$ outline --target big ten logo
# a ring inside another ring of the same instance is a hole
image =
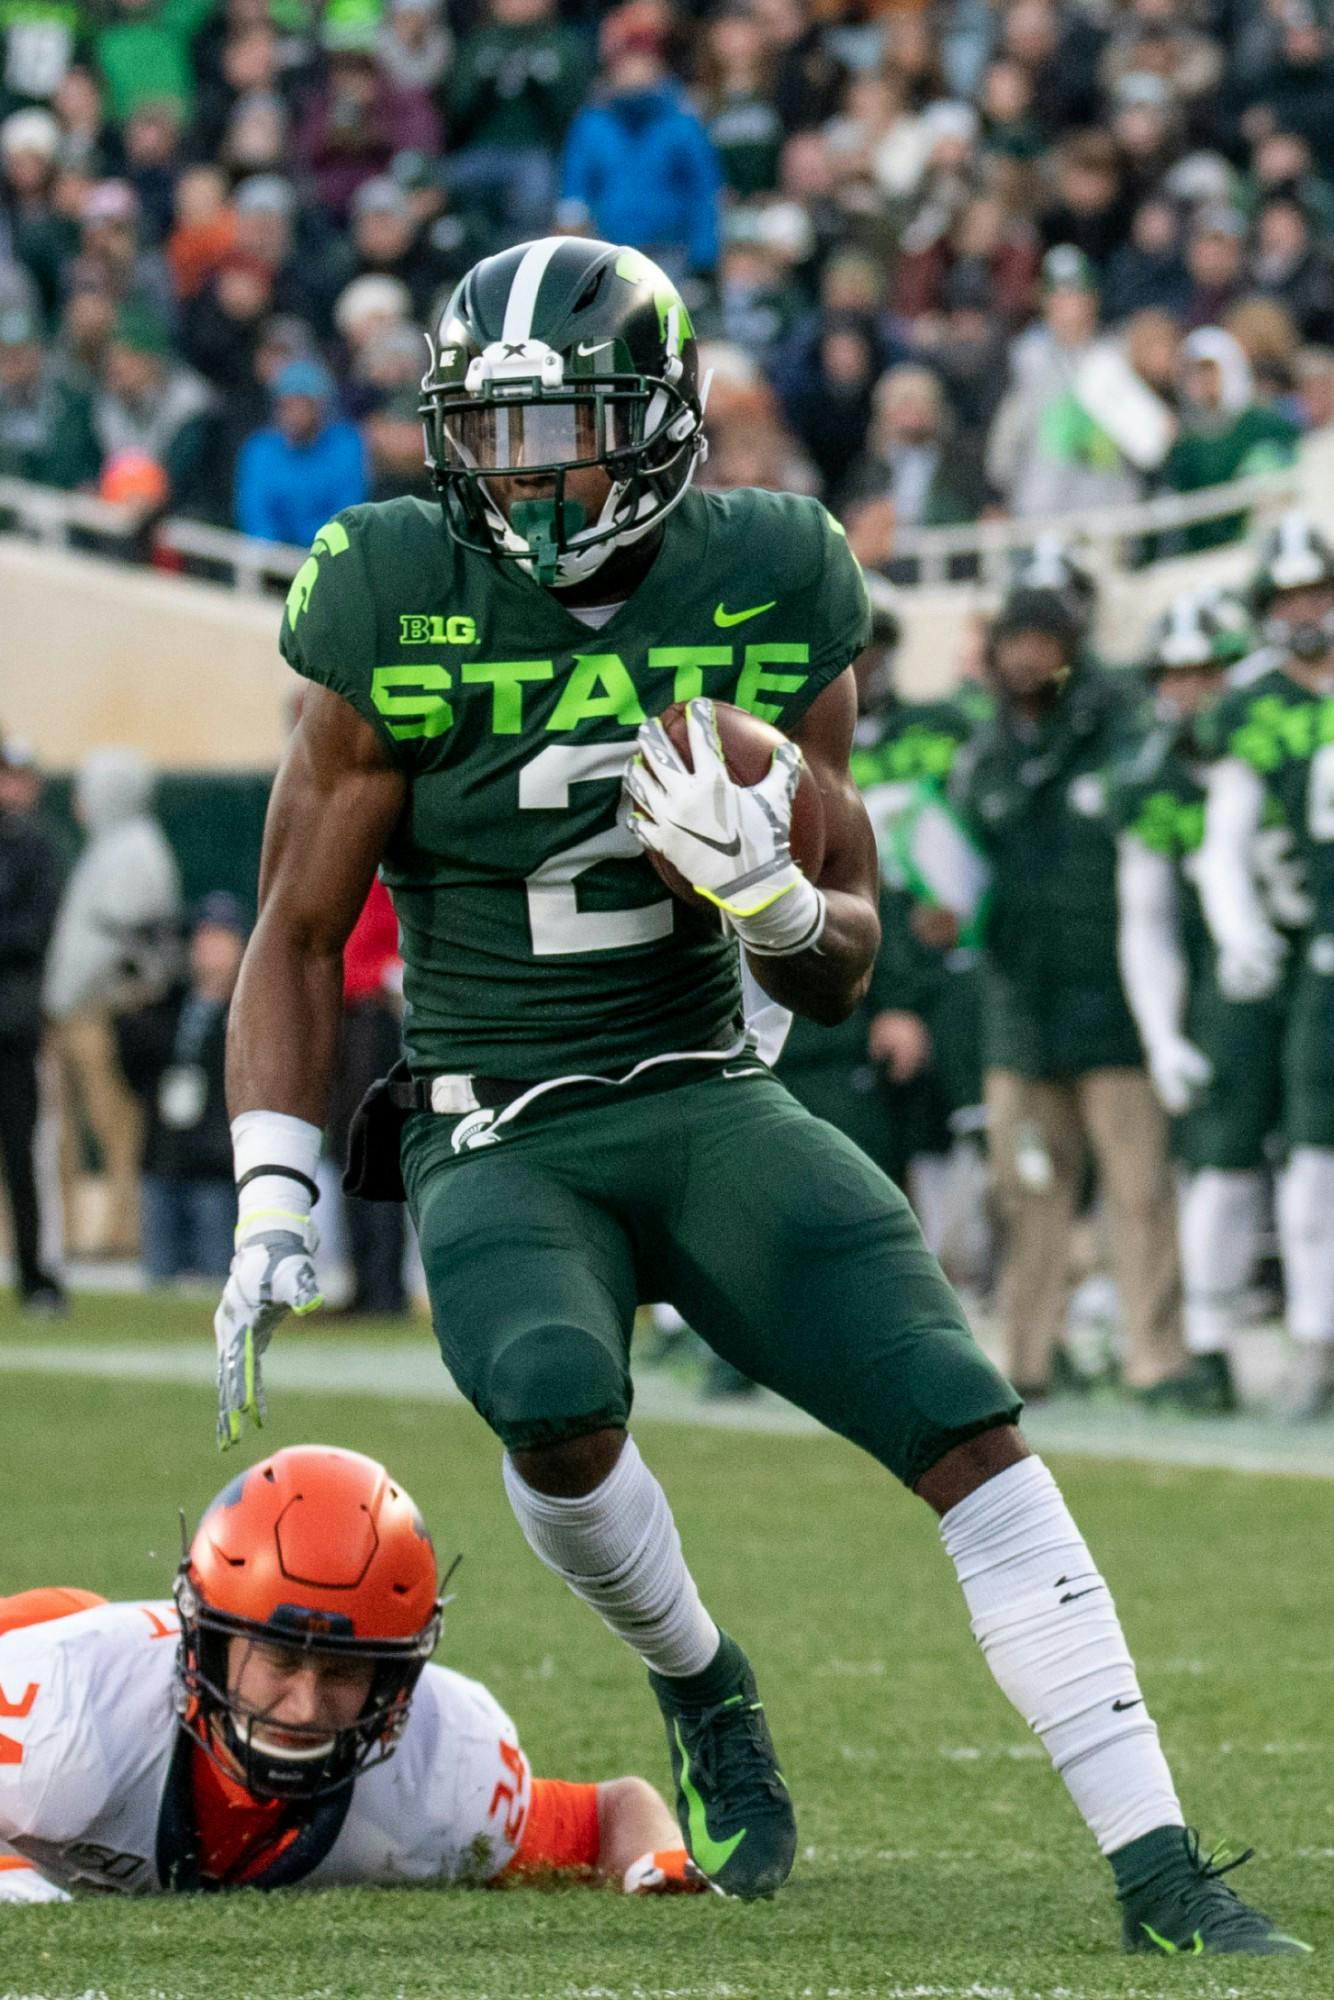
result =
[[[458,614],[452,615],[400,614],[399,643],[405,645],[423,645],[427,644],[461,646],[474,644],[476,640],[476,622],[471,616]]]
[[[500,1758],[512,1783],[500,1778],[495,1785],[487,1815],[494,1819],[503,1811],[502,1831],[506,1842],[513,1846],[518,1845],[527,1809],[526,1786],[527,1773],[523,1757],[517,1746],[502,1739],[498,1746]]]

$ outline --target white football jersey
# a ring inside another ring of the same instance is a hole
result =
[[[166,1798],[174,1751],[181,1740],[173,1698],[178,1621],[170,1601],[110,1604],[0,1635],[0,1853],[25,1857],[57,1888],[140,1894],[161,1890],[172,1865]],[[417,1685],[404,1732],[391,1759],[355,1778],[349,1807],[329,1848],[300,1879],[303,1886],[488,1880],[504,1870],[519,1844],[531,1797],[531,1777],[510,1719],[481,1684],[440,1666],[427,1665]],[[29,1871],[0,1868],[0,1901],[33,1900]]]

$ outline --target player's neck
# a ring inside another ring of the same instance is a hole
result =
[[[624,602],[646,579],[662,546],[663,534],[661,528],[656,534],[625,549],[616,551],[589,577],[569,587],[553,593],[559,601],[571,608],[590,605],[599,606]]]

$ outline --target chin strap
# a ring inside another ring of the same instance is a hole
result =
[[[553,586],[557,580],[561,558],[574,536],[587,525],[586,509],[576,501],[535,500],[515,502],[511,512],[510,523],[515,533],[526,541],[535,580],[547,588]]]

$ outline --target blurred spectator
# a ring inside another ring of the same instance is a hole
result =
[[[193,299],[236,243],[236,221],[228,202],[228,187],[225,175],[213,165],[201,164],[183,171],[175,185],[174,226],[167,239],[166,253],[176,295],[183,300]]]
[[[71,386],[53,355],[44,353],[37,324],[21,307],[0,311],[0,474],[71,490],[96,479],[101,457],[92,425],[90,399]]]
[[[987,447],[987,474],[1007,500],[1010,512],[1018,516],[1076,514],[1085,509],[1134,498],[1139,482],[1105,428],[1091,413],[1079,395],[1080,373],[1097,342],[1099,305],[1094,275],[1088,261],[1070,246],[1058,246],[1044,259],[1042,322],[1016,338],[1010,354],[1010,386],[994,420]]]
[[[43,1265],[41,1218],[34,1151],[39,1114],[38,1066],[42,1033],[41,976],[56,917],[64,869],[62,853],[39,815],[41,779],[25,745],[0,741],[0,1162],[12,1225],[16,1289],[27,1311],[49,1315],[64,1310],[64,1293],[55,1275]]]
[[[273,272],[273,299],[276,312],[302,317],[324,332],[330,327],[333,298],[348,274],[346,260],[338,257],[336,244],[331,255],[320,235],[308,250],[297,242],[298,203],[294,184],[279,174],[264,173],[247,177],[236,189],[233,204],[235,220],[234,249],[262,260]]]
[[[1256,403],[1251,369],[1237,339],[1219,327],[1206,327],[1189,334],[1181,350],[1181,433],[1162,467],[1163,482],[1174,491],[1188,492],[1290,463],[1300,434],[1293,420]],[[1182,531],[1181,548],[1191,551],[1222,545],[1245,533],[1246,516],[1236,515],[1197,523]]]
[[[169,267],[160,253],[141,245],[139,205],[133,188],[124,180],[108,180],[89,189],[81,210],[81,255],[99,275],[102,284],[117,303],[135,307],[144,315],[152,315],[165,330],[174,326],[176,305]]]
[[[377,880],[345,946],[342,1030],[329,1123],[329,1144],[337,1160],[344,1161],[352,1116],[371,1083],[387,1074],[402,1054],[402,962],[399,956],[398,925],[388,891]],[[401,1314],[407,1306],[403,1271],[406,1242],[406,1211],[403,1205],[344,1197],[344,1217],[355,1286],[347,1310],[355,1314]]]
[[[1138,1036],[1122,991],[1116,958],[1115,841],[1107,816],[1102,774],[1128,735],[1127,695],[1081,653],[1077,617],[1061,592],[1018,587],[1007,599],[989,635],[988,666],[999,709],[959,756],[951,782],[955,801],[990,868],[983,1017],[991,1166],[1006,1228],[999,1290],[1009,1375],[1026,1398],[1047,1393],[1069,1302],[1069,1236],[1081,1202],[1088,1152],[1095,1157],[1109,1218],[1108,1237],[1126,1325],[1125,1382],[1157,1399],[1177,1396],[1186,1367],[1180,1324],[1180,1286],[1165,1122],[1143,1068]]]
[[[1216,325],[1245,290],[1245,251],[1247,230],[1245,219],[1238,210],[1222,205],[1211,205],[1200,210],[1192,223],[1187,241],[1186,264],[1191,286],[1183,314],[1188,327]]]
[[[410,193],[394,177],[385,174],[362,184],[351,205],[352,242],[362,273],[397,278],[408,290],[412,313],[419,323],[424,322],[438,293],[463,273],[458,259],[444,251],[418,223]]]
[[[0,18],[0,116],[27,106],[49,105],[59,91],[73,60],[83,21],[60,0],[31,0],[31,4],[10,8]]]
[[[1126,241],[1113,251],[1108,263],[1103,305],[1112,323],[1141,310],[1154,308],[1183,315],[1191,297],[1191,284],[1181,256],[1181,226],[1175,205],[1156,193],[1143,201],[1134,213]]]
[[[1310,218],[1298,197],[1277,192],[1266,199],[1255,222],[1255,241],[1248,272],[1251,288],[1284,307],[1305,339],[1326,341],[1334,336],[1334,268],[1327,248],[1317,244]]]
[[[343,218],[358,187],[375,176],[384,173],[396,153],[409,148],[435,154],[440,148],[440,120],[427,90],[393,84],[376,61],[373,27],[366,41],[358,29],[326,23],[327,74],[308,102],[293,141],[296,157],[312,177],[321,204],[334,218]]]
[[[1304,350],[1297,356],[1295,366],[1297,401],[1303,429],[1308,432],[1323,430],[1334,423],[1334,349],[1313,347]]]
[[[700,101],[707,133],[719,161],[724,181],[734,195],[742,199],[773,189],[785,129],[773,93],[774,50],[753,8],[744,4],[727,4],[707,23],[700,69]]]
[[[1125,240],[1131,219],[1131,201],[1123,183],[1120,159],[1115,141],[1108,132],[1095,130],[1075,134],[1066,141],[1058,154],[1056,199],[1038,218],[1044,246],[1071,245],[1101,274],[1113,253]]]
[[[846,69],[829,48],[819,25],[809,19],[809,11],[800,0],[754,0],[753,11],[777,60],[773,83],[773,100],[785,132],[790,134],[823,124],[836,112],[846,78]]]
[[[135,193],[145,241],[155,246],[163,242],[170,230],[174,209],[175,175],[178,168],[183,112],[180,104],[171,99],[141,103],[127,119],[124,134],[126,180]]]
[[[850,532],[855,536],[863,510],[887,504],[892,524],[907,526],[946,526],[977,519],[989,501],[980,459],[955,439],[939,378],[923,366],[901,365],[887,372],[876,385],[869,455],[852,469],[846,490]],[[889,540],[879,556],[860,546],[863,558],[880,565],[890,557]]]
[[[127,305],[117,319],[106,350],[101,387],[94,400],[93,423],[104,462],[133,451],[154,461],[163,471],[173,504],[182,510],[210,509],[213,469],[208,462],[211,426],[217,407],[215,395],[195,372],[174,358],[167,331],[148,311]]]
[[[785,416],[831,491],[841,486],[863,450],[872,407],[872,397],[880,367],[881,349],[873,324],[855,312],[827,312],[820,317],[815,337],[797,368],[789,373],[782,397]]]
[[[607,16],[601,34],[603,65],[599,92],[577,114],[567,138],[562,164],[560,218],[567,228],[584,228],[611,241],[629,243],[650,255],[676,280],[714,271],[718,249],[719,162],[700,121],[667,70],[660,31],[644,14],[644,0],[635,0]]]
[[[243,445],[237,465],[235,510],[237,526],[247,535],[306,547],[322,524],[341,509],[367,498],[367,477],[363,444],[354,426],[330,417],[335,387],[327,370],[314,360],[290,361],[273,380],[273,425],[255,432]]]
[[[454,49],[453,37],[441,17],[441,0],[388,0],[379,26],[376,51],[382,73],[398,89],[432,92],[446,79]]]
[[[189,41],[209,10],[197,0],[108,0],[102,23],[93,33],[93,55],[105,92],[109,116],[122,124],[144,103],[174,102],[188,107],[193,99],[194,76],[189,57]]]
[[[343,342],[351,370],[355,372],[360,356],[381,336],[410,324],[411,296],[405,284],[395,277],[367,274],[353,280],[340,295],[334,309],[334,320],[337,332]]]
[[[118,1054],[125,1078],[143,1106],[144,1125],[141,1182],[141,1262],[149,1284],[166,1284],[186,1276],[220,1280],[226,1276],[232,1255],[236,1205],[231,1138],[225,1091],[225,1039],[229,1005],[238,975],[249,927],[245,911],[233,896],[218,891],[205,897],[195,913],[185,977],[149,1006],[120,1014],[115,1022]]]
[[[513,238],[541,235],[548,226],[556,190],[556,157],[589,86],[591,69],[584,38],[560,21],[555,0],[488,0],[485,21],[464,39],[446,98],[446,121],[452,151],[449,162],[450,188],[459,202],[482,201]]]
[[[90,1233],[85,1245],[93,1254],[131,1255],[138,1244],[137,1209],[142,1123],[137,1103],[126,1087],[115,1053],[112,1020],[117,1013],[160,997],[176,974],[180,880],[169,844],[150,808],[154,775],[136,751],[109,749],[88,755],[76,774],[73,811],[87,839],[65,886],[45,973],[43,996],[65,1082],[62,1169],[67,1219],[75,1213],[74,1194],[84,1155],[82,1132],[85,1124],[96,1141],[109,1187],[103,1227]]]

